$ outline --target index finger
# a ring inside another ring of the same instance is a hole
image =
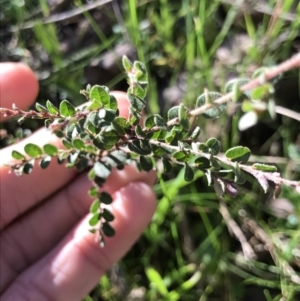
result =
[[[10,108],[14,102],[18,108],[24,109],[30,106],[35,99],[38,93],[38,82],[33,72],[29,67],[24,64],[18,63],[0,63],[0,107],[6,108]],[[0,113],[0,121],[6,120]]]

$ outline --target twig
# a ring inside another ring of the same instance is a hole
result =
[[[255,259],[256,255],[253,249],[249,243],[248,242],[243,232],[239,226],[231,216],[229,212],[228,208],[222,197],[218,193],[219,202],[220,206],[219,211],[221,214],[224,220],[225,221],[229,231],[234,234],[234,235],[239,241],[241,245],[244,255],[245,259]],[[216,186],[216,182],[215,180],[214,186]],[[217,188],[215,187],[216,192]]]
[[[296,112],[280,106],[276,106],[275,108],[275,112],[281,115],[283,115],[296,120],[300,122],[300,114]]]
[[[293,188],[300,194],[300,182],[286,179],[282,178],[278,172],[265,172],[255,169],[251,166],[242,164],[238,164],[239,168],[247,173],[251,174],[253,176],[257,179],[262,180],[267,180],[279,185],[283,184],[289,186]],[[182,150],[188,153],[195,155],[204,157],[210,160],[212,154],[201,152],[203,151],[197,151],[193,149],[185,148],[181,149],[177,146],[170,145],[156,140],[151,139],[148,141],[152,144],[176,151]],[[224,165],[232,167],[234,170],[236,167],[236,162],[231,161],[225,157],[215,156],[213,157]]]
[[[296,55],[271,69],[268,72],[264,73],[262,77],[255,78],[246,84],[240,87],[240,90],[243,92],[250,90],[259,86],[263,84],[263,83],[272,79],[287,71],[295,69],[300,67],[300,53],[296,54]],[[207,109],[211,108],[215,105],[219,105],[224,103],[228,103],[234,96],[234,92],[230,92],[222,96],[216,100],[211,104],[206,104],[189,112],[189,117],[200,115],[206,111]],[[179,118],[174,118],[167,123],[167,126],[171,126],[179,122]],[[156,127],[152,129],[157,129]]]

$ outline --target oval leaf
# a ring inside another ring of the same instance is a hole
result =
[[[220,151],[221,145],[220,141],[215,138],[211,138],[207,140],[206,144],[209,148],[210,153],[213,155],[217,155]]]
[[[101,203],[106,204],[111,204],[113,200],[111,196],[111,195],[106,192],[102,192],[99,197]]]
[[[94,200],[90,207],[90,212],[94,214],[97,213],[98,213],[98,211],[100,207],[100,201],[98,198]]]
[[[75,108],[69,101],[65,100],[64,100],[60,103],[60,107],[59,110],[60,114],[64,117],[70,117],[74,116],[76,112]]]
[[[55,114],[55,115],[59,112],[57,108],[53,105],[51,101],[47,100],[46,105],[48,109],[51,114]]]
[[[263,164],[260,163],[256,163],[252,165],[252,169],[253,167],[254,169],[263,171],[268,172],[276,172],[277,170],[276,166]]]
[[[99,221],[101,217],[102,216],[98,213],[95,214],[90,218],[89,223],[90,226],[94,226],[97,225],[97,224]]]
[[[49,144],[47,144],[43,146],[43,149],[46,154],[50,156],[55,156],[58,152],[58,150],[56,146]]]
[[[76,138],[74,139],[73,139],[72,143],[75,149],[76,148],[78,150],[80,150],[84,148],[85,144],[83,140]]]
[[[185,164],[184,175],[184,177],[185,181],[189,182],[193,181],[194,177],[194,172],[192,168],[187,164]]]
[[[246,147],[240,146],[236,146],[238,147],[234,147],[226,151],[225,156],[232,161],[238,161],[236,162],[246,163],[248,160],[251,154],[250,149]]]
[[[105,208],[104,208],[102,213],[102,217],[108,222],[110,222],[114,220],[114,216],[110,211]]]
[[[34,144],[30,143],[29,142],[26,146],[25,144],[24,150],[26,153],[28,155],[33,158],[35,158],[41,156],[43,152],[42,151],[40,147]]]
[[[140,156],[140,164],[143,170],[149,172],[153,167],[153,163],[151,158],[149,157]]]
[[[44,158],[40,161],[40,165],[42,169],[46,169],[49,165],[51,161],[51,156],[48,156]]]
[[[115,235],[115,231],[112,227],[108,222],[104,222],[106,223],[103,223],[102,228],[102,230],[105,236],[110,237],[114,236]]]
[[[14,159],[19,160],[24,160],[26,159],[25,156],[17,151],[13,150],[11,155]]]

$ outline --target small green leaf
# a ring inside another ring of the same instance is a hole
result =
[[[132,68],[132,64],[131,62],[126,55],[123,55],[122,59],[122,63],[124,68],[126,72],[131,72]]]
[[[178,117],[179,115],[179,106],[175,106],[170,109],[169,110],[167,116],[168,114],[168,121],[169,121]]]
[[[49,165],[51,161],[52,157],[51,159],[51,156],[48,156],[44,158],[40,161],[40,165],[42,169],[46,169]]]
[[[19,160],[24,160],[26,159],[24,155],[17,151],[13,150],[11,155],[14,159]]]
[[[199,143],[198,147],[199,151],[201,151],[205,153],[209,153],[209,147],[204,143]]]
[[[263,98],[269,94],[271,88],[271,84],[267,83],[267,84],[259,86],[259,87],[254,88],[251,92],[251,98],[255,100],[263,99]]]
[[[249,91],[242,92],[239,88],[246,84],[250,81],[248,78],[236,78],[231,80],[226,84],[225,88],[225,92],[226,94],[232,92],[233,92],[233,101],[236,102],[240,102],[244,100],[246,97],[246,99],[248,98],[250,94]]]
[[[124,135],[126,134],[126,130],[130,128],[130,126],[126,118],[122,117],[115,117],[113,121],[112,120],[112,125],[116,132],[120,135]]]
[[[140,164],[143,170],[147,172],[150,172],[148,171],[152,170],[153,166],[153,162],[151,158],[150,157],[140,156]]]
[[[222,104],[216,104],[212,102],[221,97],[222,97],[222,94],[215,92],[206,92],[208,93],[203,93],[203,94],[199,96],[196,102],[196,106],[199,107],[200,107],[206,104],[212,104],[212,107],[206,110],[205,111],[202,115],[206,118],[208,119],[212,119],[219,118],[223,111],[226,109],[227,105],[226,103]]]
[[[164,119],[158,114],[155,114],[150,116],[146,119],[145,123],[145,127],[149,129],[155,126],[162,127],[166,126],[165,125]]]
[[[178,143],[178,141],[182,140],[184,132],[182,127],[180,126],[172,126],[174,127],[170,130],[172,131],[168,133],[165,138],[165,142],[172,145],[177,145]]]
[[[64,117],[71,117],[75,115],[76,113],[75,107],[68,101],[67,100],[63,100],[60,104],[59,110],[60,114]]]
[[[25,144],[24,150],[26,154],[33,158],[35,158],[41,156],[43,152],[42,151],[40,147],[34,144],[30,143],[29,142],[26,146]]]
[[[135,111],[140,112],[144,109],[146,104],[145,101],[133,94],[129,92],[127,94],[130,104]]]
[[[210,167],[210,160],[206,159],[208,158],[201,157],[197,157],[199,158],[196,158],[194,162],[197,166],[198,168],[202,169],[206,169]]]
[[[100,101],[94,100],[92,101],[91,102],[91,103],[88,107],[89,110],[96,110],[101,108],[102,107],[102,103]]]
[[[90,218],[89,223],[90,226],[94,226],[97,225],[97,224],[100,220],[101,216],[100,213],[97,213],[95,214]]]
[[[55,156],[58,152],[58,151],[57,147],[51,144],[47,144],[43,146],[43,149],[46,154],[50,156]]]
[[[220,151],[221,145],[220,141],[215,138],[211,138],[206,141],[206,144],[209,148],[210,153],[213,155],[217,155]]]
[[[148,141],[148,145],[144,144],[147,142],[145,140],[143,144],[141,140],[133,140],[132,143],[130,143],[129,142],[128,147],[131,151],[136,153],[140,155],[147,155],[151,154],[152,150]]]
[[[104,208],[102,213],[102,217],[108,222],[110,222],[114,220],[114,216],[110,211],[105,208]]]
[[[135,61],[133,65],[133,67],[135,70],[135,77],[136,81],[140,83],[140,84],[144,84],[144,85],[148,83],[148,76],[147,71],[144,64],[142,62],[136,61]]]
[[[43,111],[47,111],[47,108],[42,105],[38,103],[36,103],[35,106],[37,111],[42,112]]]
[[[138,124],[137,126],[136,124],[135,131],[137,136],[143,138],[147,137],[146,136],[146,135],[143,130],[141,126]]]
[[[88,193],[91,198],[92,196],[92,198],[97,196],[98,194],[98,187],[94,186],[93,187],[89,189]]]
[[[190,160],[191,155],[183,151],[177,151],[172,154],[174,155],[172,155],[174,159],[180,162],[188,162],[186,161]]]
[[[159,158],[163,156],[166,152],[164,148],[159,146],[153,145],[152,144],[152,149],[154,156]]]
[[[67,148],[65,149],[72,149],[73,147],[73,146],[70,141],[69,141],[65,138],[63,138],[62,141],[63,145]]]
[[[258,170],[268,172],[276,172],[277,170],[276,166],[263,164],[261,163],[256,163],[252,165],[252,168]]]
[[[166,130],[159,129],[161,130],[155,130],[157,131],[147,133],[147,138],[150,138],[156,140],[164,140],[166,137],[168,133],[168,131]]]
[[[114,236],[115,235],[115,231],[109,223],[105,222],[104,222],[102,226],[102,230],[105,236],[110,237]]]
[[[76,138],[72,140],[72,143],[75,149],[80,150],[84,149],[85,145],[84,141],[80,139]]]
[[[113,199],[112,199],[111,195],[106,192],[103,191],[103,193],[102,191],[99,197],[101,203],[106,204],[107,204],[107,205],[112,203]]]
[[[51,101],[47,100],[46,105],[50,113],[55,115],[60,112],[58,110],[54,105],[53,105]]]
[[[117,132],[116,131],[111,129],[111,126],[109,130],[109,128],[107,128],[103,131],[101,131],[98,136],[96,137],[100,139],[104,146],[104,149],[109,149],[116,145],[120,138]]]
[[[189,130],[190,125],[189,122],[187,115],[187,110],[183,104],[181,103],[179,106],[178,112],[179,122],[182,127],[186,130]]]
[[[89,95],[91,101],[97,101],[103,105],[109,103],[110,99],[109,91],[107,87],[98,85],[94,85],[91,89]]]
[[[172,165],[168,159],[164,158],[163,159],[164,173],[170,173],[172,170]]]
[[[184,173],[184,177],[185,181],[189,182],[193,181],[194,177],[194,172],[192,168],[186,163],[185,162]]]
[[[100,207],[100,201],[97,197],[97,199],[95,199],[92,203],[90,207],[90,212],[93,214],[98,213],[98,211]]]
[[[141,85],[137,83],[138,84],[136,84],[132,87],[133,89],[133,94],[137,96],[142,99],[144,99],[147,93],[147,89],[142,87]]]
[[[242,163],[246,163],[248,160],[251,154],[249,148],[241,146],[236,146],[226,151],[225,156],[232,161],[236,161]]]

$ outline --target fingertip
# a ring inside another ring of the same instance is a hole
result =
[[[11,108],[12,103],[15,103],[18,108],[24,109],[30,106],[35,99],[38,93],[39,88],[37,79],[33,71],[26,65],[22,63],[13,63],[9,62],[7,63],[1,63],[0,68],[0,97],[1,107]]]

